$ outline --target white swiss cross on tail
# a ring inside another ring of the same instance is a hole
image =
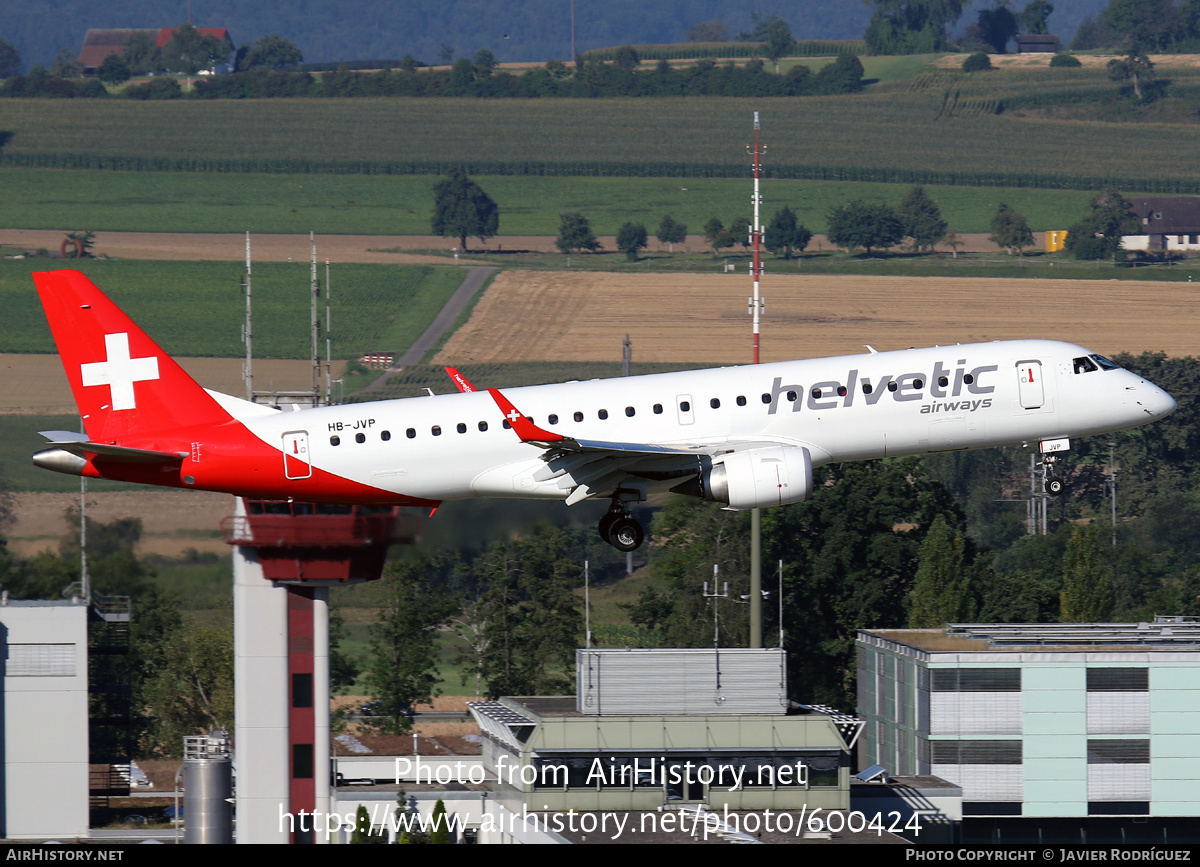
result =
[[[105,334],[106,361],[81,364],[82,385],[86,387],[106,385],[110,387],[111,409],[116,410],[136,409],[134,382],[159,380],[158,358],[154,356],[131,359],[127,332]]]

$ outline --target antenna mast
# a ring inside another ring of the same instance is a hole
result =
[[[754,249],[751,273],[753,278],[753,296],[750,304],[752,319],[753,343],[753,363],[757,365],[760,361],[760,319],[763,303],[760,293],[760,279],[762,272],[760,250],[762,231],[760,220],[761,193],[759,188],[761,172],[761,157],[766,147],[760,147],[759,139],[760,129],[759,113],[755,111],[754,118],[755,142],[752,154],[754,158],[754,189],[752,198],[753,212],[753,223],[751,227],[751,238]]]
[[[246,389],[247,401],[253,401],[252,350],[251,305],[251,248],[250,233],[246,231],[246,271],[245,284],[246,306],[246,318],[243,337],[246,349],[246,357],[243,370]]]
[[[319,350],[319,323],[317,306],[319,293],[319,285],[317,275],[316,249],[314,233],[310,231],[311,257],[310,287],[311,293],[311,354],[312,376],[312,405],[317,406],[320,402],[320,386],[319,381],[320,373]]]

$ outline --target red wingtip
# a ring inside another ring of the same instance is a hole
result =
[[[487,390],[501,410],[505,418],[523,442],[559,442],[565,439],[561,435],[547,431],[535,425],[523,414],[497,389],[491,388]]]
[[[456,368],[446,366],[445,370],[455,384],[459,391],[463,393],[468,393],[478,391]]]

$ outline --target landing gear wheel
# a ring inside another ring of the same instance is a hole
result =
[[[643,542],[645,533],[640,523],[631,517],[619,516],[611,523],[607,540],[613,547],[623,552],[631,552],[637,549]]]
[[[1046,481],[1045,486],[1046,492],[1052,496],[1059,496],[1065,491],[1065,483],[1060,478],[1051,478]]]
[[[610,542],[610,533],[614,522],[624,516],[618,511],[610,511],[599,520],[598,531],[601,539],[606,543]]]

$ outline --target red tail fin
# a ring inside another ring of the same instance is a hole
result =
[[[214,425],[230,421],[230,415],[170,357],[84,275],[71,269],[32,274],[89,439],[98,442],[119,443],[130,436],[159,432],[198,425]]]

